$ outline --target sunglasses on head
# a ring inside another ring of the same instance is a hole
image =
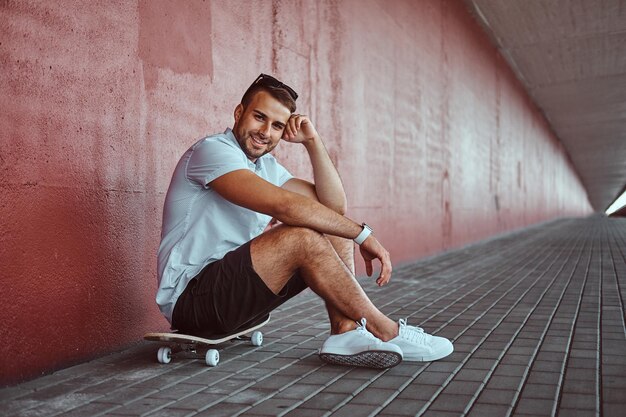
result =
[[[251,85],[248,90],[257,84],[277,88],[282,88],[286,90],[290,95],[294,101],[298,98],[298,94],[292,88],[273,77],[262,73],[257,78]]]

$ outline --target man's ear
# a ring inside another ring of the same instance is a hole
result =
[[[235,123],[237,123],[241,117],[244,109],[242,104],[241,103],[237,105],[234,111],[234,115]]]

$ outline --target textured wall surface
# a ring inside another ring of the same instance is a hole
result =
[[[0,0],[0,275],[4,312],[0,327],[0,384],[12,383],[138,342],[145,331],[168,328],[153,301],[156,288],[156,251],[159,242],[162,205],[173,168],[182,152],[198,138],[232,125],[232,112],[244,89],[261,72],[276,74],[300,93],[299,111],[312,116],[346,184],[352,219],[369,222],[396,262],[406,262],[522,226],[562,216],[583,215],[591,211],[585,192],[559,141],[460,1],[427,0],[361,1],[129,1],[109,2]],[[282,144],[275,153],[296,175],[311,178],[306,155],[298,145]]]

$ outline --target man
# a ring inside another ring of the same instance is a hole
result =
[[[393,366],[403,360],[431,361],[450,355],[454,347],[447,339],[431,336],[401,320],[397,323],[388,318],[373,305],[354,277],[354,239],[365,262],[367,274],[371,276],[373,259],[380,261],[382,270],[376,281],[381,287],[391,279],[392,268],[389,253],[376,239],[366,224],[358,224],[345,216],[347,201],[340,178],[313,123],[307,116],[295,113],[297,92],[273,77],[261,74],[245,93],[234,112],[234,126],[223,133],[204,138],[188,149],[177,165],[166,197],[163,216],[162,240],[158,255],[159,286],[157,303],[174,328],[185,333],[231,332],[268,315],[270,311],[308,287],[325,301],[330,321],[331,335],[320,350],[320,359],[332,363],[383,368]],[[304,146],[310,158],[314,175],[314,183],[295,178],[269,154],[281,140]],[[268,229],[272,217],[282,224]]]

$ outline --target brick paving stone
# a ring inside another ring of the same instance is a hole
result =
[[[563,392],[571,394],[595,394],[595,388],[594,384],[590,384],[589,381],[578,380],[574,379],[565,379],[563,386]]]
[[[569,358],[567,362],[568,371],[572,369],[595,369],[596,367],[596,362],[594,361],[590,361],[589,359],[577,358]]]
[[[391,389],[377,388],[369,386],[371,387],[366,388],[355,395],[353,399],[350,400],[350,403],[358,404],[371,405],[375,405],[379,406],[383,404],[396,395],[398,391]]]
[[[619,388],[626,389],[626,375],[624,376],[607,376],[603,375],[602,378],[602,382],[603,386],[606,386],[612,388]]]
[[[194,384],[206,386],[216,381],[222,380],[232,376],[232,372],[224,372],[217,370],[220,368],[206,368],[201,371],[192,375],[184,381],[187,384]]]
[[[602,402],[606,403],[621,404],[626,405],[626,390],[621,389],[607,388],[603,387],[602,392]]]
[[[215,383],[212,385],[206,388],[204,392],[208,393],[217,394],[229,394],[237,390],[253,384],[253,381],[232,377],[234,378],[228,378]]]
[[[205,392],[198,392],[186,397],[175,402],[172,406],[179,409],[192,410],[196,411],[205,409],[211,405],[221,401],[225,398],[224,394],[213,394]]]
[[[366,416],[371,414],[376,411],[379,406],[377,405],[358,404],[351,402],[350,403],[340,408],[332,413],[332,417],[345,417]]]
[[[280,353],[281,357],[298,359],[302,359],[311,355],[314,354],[311,350],[312,349],[298,348],[294,348]]]
[[[309,409],[301,407],[297,407],[296,409],[292,410],[284,415],[287,417],[321,417],[328,413],[324,410],[314,409]]]
[[[189,410],[188,410],[167,407],[160,410],[151,413],[146,416],[153,417],[179,417],[188,416],[189,414]]]
[[[330,410],[341,403],[348,398],[350,398],[353,396],[350,394],[334,393],[323,391],[301,405],[306,408],[317,408],[326,410]]]
[[[120,406],[108,403],[101,403],[94,401],[70,410],[62,412],[64,417],[79,417],[92,416],[100,414],[119,407]]]
[[[11,400],[24,396],[33,392],[32,390],[23,388],[22,386],[14,386],[12,387],[7,387],[0,390],[0,404],[4,403]]]
[[[571,349],[569,356],[575,358],[582,358],[593,359],[597,358],[598,354],[597,350],[595,348],[589,349],[579,349],[573,348],[575,349]]]
[[[257,364],[257,367],[270,370],[276,370],[285,368],[295,362],[292,358],[274,357]]]
[[[561,378],[561,375],[558,373],[538,371],[532,370],[528,378],[528,383],[533,384],[557,384]]]
[[[478,398],[479,401],[484,404],[509,405],[515,398],[518,392],[514,390],[486,389],[485,389],[480,394]]]
[[[464,368],[469,369],[477,369],[488,370],[494,367],[495,366],[497,362],[495,360],[475,358],[473,358],[469,360],[464,364]]]
[[[322,362],[315,358],[315,364],[309,363],[305,363],[304,361],[300,361],[301,363],[291,365],[284,368],[280,370],[281,375],[289,375],[302,376],[318,369],[322,368]]]
[[[401,398],[396,398],[381,411],[381,415],[398,416],[414,416],[428,403],[423,400],[417,400]]]
[[[195,415],[201,417],[230,417],[237,414],[242,411],[248,408],[248,406],[243,404],[227,403],[219,403],[219,405],[211,407]]]
[[[585,409],[577,409],[559,408],[559,417],[589,417],[590,415],[590,411]],[[604,414],[605,417],[608,414]]]
[[[626,355],[607,354],[603,354],[602,359],[602,364],[605,365],[626,365]],[[593,362],[591,361],[586,361],[589,362]]]
[[[594,410],[596,407],[596,394],[579,394],[565,393],[561,396],[561,400],[559,406],[564,408],[583,409]]]
[[[506,389],[517,390],[520,385],[522,381],[520,378],[507,376],[492,376],[487,383],[487,388],[500,389]]]
[[[455,341],[454,345],[454,349],[456,353],[464,353],[466,354],[474,350],[474,349],[476,345],[472,344],[462,343],[456,343]]]
[[[626,376],[626,365],[610,365],[612,366],[603,367],[602,372],[603,375],[612,376]],[[626,356],[626,351],[624,353]]]
[[[474,395],[479,392],[483,385],[484,384],[480,382],[464,381],[459,381],[453,380],[444,388],[443,393],[446,394],[457,394]]]
[[[527,370],[527,367],[522,365],[517,365],[499,364],[494,371],[494,375],[509,376],[517,376],[521,377]]]
[[[407,378],[398,376],[390,376],[385,374],[380,377],[374,381],[370,383],[369,387],[374,388],[378,388],[396,390],[403,386],[403,385],[407,383]]]
[[[141,398],[113,410],[108,414],[117,415],[143,415],[152,412],[157,411],[162,408],[168,404],[172,403],[172,400],[163,399],[145,398]]]
[[[479,348],[477,351],[472,354],[472,358],[478,358],[495,360],[501,355],[502,351],[500,350]]]
[[[563,368],[563,363],[559,362],[551,361],[535,361],[533,365],[533,370],[556,373],[561,373]]]
[[[402,390],[400,395],[404,398],[414,400],[429,400],[433,395],[436,392],[441,388],[437,385],[425,385],[414,383],[412,383]]]
[[[485,379],[489,372],[488,370],[480,369],[463,369],[457,373],[454,377],[454,381],[477,381],[479,382]],[[509,376],[511,375],[506,375]]]
[[[514,354],[517,355],[524,355],[529,356],[533,354],[534,350],[532,347],[516,346],[515,345],[510,348],[509,347],[508,353]]]
[[[428,365],[427,369],[430,371],[435,372],[444,372],[448,373],[452,372],[459,367],[459,364],[455,362],[438,361],[436,362],[432,362]]]
[[[355,379],[344,377],[337,380],[324,388],[325,392],[334,393],[344,394],[353,393],[369,385],[370,381],[365,381],[361,379]]]
[[[594,381],[596,378],[598,372],[594,369],[589,369],[571,368],[566,370],[566,380],[573,380]]]
[[[602,410],[603,412],[602,417],[623,417],[624,413],[624,408],[623,404],[603,404]]]
[[[522,396],[526,398],[541,399],[555,399],[557,392],[558,387],[554,385],[534,384],[529,384],[524,387],[522,392]]]
[[[472,401],[473,397],[472,395],[454,394],[439,394],[435,399],[431,405],[429,406],[429,410],[434,410],[456,412],[460,412],[464,410],[468,404]]]
[[[149,396],[152,398],[159,398],[176,400],[182,397],[184,397],[198,393],[204,390],[205,388],[201,386],[189,384],[181,383],[173,386],[151,394]]]
[[[541,415],[550,415],[554,404],[553,400],[542,399],[538,399],[534,398],[530,399],[522,398],[518,403],[515,412],[521,414],[526,414],[538,416]]]
[[[472,407],[467,415],[471,417],[501,416],[505,416],[510,408],[509,405],[487,404],[476,402]]]
[[[256,388],[248,387],[230,395],[228,397],[224,398],[222,402],[227,403],[233,403],[251,405],[255,404],[270,397],[275,391]]]
[[[2,412],[9,416],[16,415],[25,414],[31,409],[41,404],[43,402],[32,399],[17,399],[15,400],[6,402],[2,404]]]
[[[48,398],[43,401],[38,401],[25,409],[20,410],[20,409],[15,410],[16,414],[21,415],[44,416],[57,414],[57,413],[76,408],[96,399],[98,398],[84,394],[68,393],[69,394]],[[2,410],[8,414],[6,415],[11,415],[13,412],[9,406],[8,409]]]
[[[112,393],[102,396],[98,400],[99,402],[115,404],[121,405],[130,403],[140,398],[150,395],[150,394],[158,392],[158,390],[152,389],[139,388],[129,387],[130,388],[125,388],[114,391]]]
[[[290,399],[297,400],[302,399],[315,393],[320,391],[325,387],[322,385],[317,385],[301,384],[297,383],[287,388],[275,395],[275,398]]]
[[[433,385],[440,386],[450,377],[450,373],[438,372],[434,372],[424,371],[418,375],[415,381],[420,384],[429,385]]]
[[[454,412],[439,410],[434,410],[428,409],[421,415],[424,417],[458,417],[459,413],[458,412]]]
[[[304,377],[299,380],[300,383],[314,385],[325,385],[329,384],[338,378],[342,376],[346,372],[346,368],[338,366],[334,367],[334,369],[330,371],[324,370],[317,371]],[[363,380],[369,380],[369,378],[360,378]]]

